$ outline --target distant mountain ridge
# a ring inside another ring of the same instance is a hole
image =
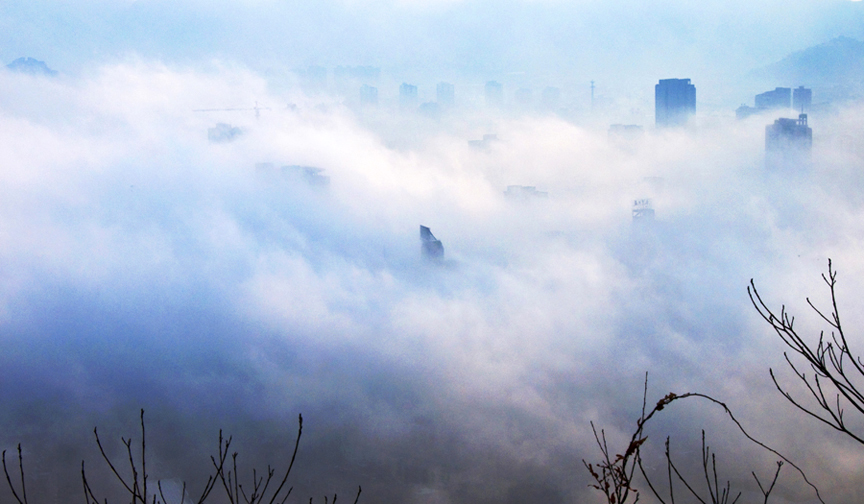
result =
[[[776,79],[791,82],[809,83],[823,85],[840,85],[864,82],[864,42],[848,37],[843,36],[832,39],[828,42],[795,52],[775,63],[753,71],[755,77]]]
[[[49,68],[46,63],[31,57],[22,57],[5,66],[10,70],[33,75],[55,76],[58,72]]]

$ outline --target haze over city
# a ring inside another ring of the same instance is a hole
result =
[[[702,392],[725,402],[750,433],[796,463],[830,503],[857,502],[864,484],[864,447],[797,410],[774,387],[769,368],[796,394],[807,394],[783,359],[786,347],[753,308],[746,290],[751,278],[770,307],[786,306],[802,335],[815,339],[825,326],[804,299],[830,311],[830,294],[822,280],[830,258],[838,271],[838,307],[852,347],[864,350],[864,196],[864,3],[835,0],[724,2],[385,0],[300,1],[10,0],[0,10],[0,449],[23,447],[31,503],[80,500],[82,459],[101,493],[119,492],[92,436],[96,425],[111,456],[124,457],[120,436],[139,436],[139,409],[146,410],[149,475],[194,494],[208,477],[220,430],[232,435],[240,458],[260,468],[288,464],[301,412],[304,426],[288,503],[335,494],[369,504],[604,503],[583,463],[600,457],[590,423],[604,429],[613,450],[624,451],[641,412],[646,372],[649,405],[670,392]],[[719,407],[681,401],[653,418],[642,450],[649,472],[665,475],[665,436],[682,466],[699,466],[702,428],[732,486],[749,502],[762,497],[751,474],[774,474],[776,456],[747,441]],[[788,465],[780,474],[771,503],[815,502],[813,491]],[[772,159],[772,133],[802,149]],[[850,429],[864,429],[864,418],[848,411]],[[667,106],[656,104],[664,85],[670,88]]]

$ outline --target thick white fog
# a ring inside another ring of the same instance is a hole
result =
[[[101,491],[113,488],[91,435],[98,424],[113,454],[120,454],[119,437],[136,435],[138,409],[146,409],[151,477],[203,485],[221,428],[234,435],[241,458],[259,466],[287,464],[300,412],[305,424],[290,503],[339,492],[341,502],[363,485],[362,502],[441,504],[476,502],[602,502],[581,462],[600,460],[589,422],[604,428],[614,451],[624,451],[639,417],[646,371],[649,404],[670,392],[704,392],[726,403],[748,432],[800,465],[828,502],[855,502],[861,486],[864,449],[792,407],[774,388],[768,369],[801,398],[805,393],[783,360],[784,346],[750,304],[746,289],[751,277],[771,307],[786,304],[802,334],[815,339],[823,327],[804,299],[829,308],[830,296],[820,277],[831,257],[839,273],[839,310],[854,349],[863,351],[864,227],[864,105],[855,96],[825,104],[814,91],[812,164],[795,172],[765,170],[765,125],[792,112],[765,112],[737,121],[733,107],[774,86],[806,85],[744,74],[840,35],[859,36],[850,23],[861,16],[860,3],[734,4],[753,24],[733,21],[732,4],[686,7],[590,2],[509,2],[496,9],[482,2],[438,1],[302,3],[251,2],[213,5],[96,1],[74,5],[12,3],[0,9],[3,28],[20,34],[3,36],[6,60],[32,54],[60,71],[55,77],[0,70],[0,445],[7,450],[22,442],[34,499],[62,502],[81,496],[80,463],[85,458]],[[760,495],[750,472],[773,473],[776,457],[748,442],[716,405],[687,399],[660,412],[648,427],[644,456],[649,470],[664,472],[663,442],[668,435],[681,465],[699,465],[701,428],[718,457],[725,478],[750,501]],[[653,84],[665,77],[693,77],[698,111],[685,128],[654,128]],[[347,61],[382,67],[377,107],[333,91],[332,68]],[[556,39],[556,32],[592,24],[576,14],[598,20],[588,35],[618,33],[615,20],[634,24],[624,40],[579,47],[569,68],[565,50],[589,38]],[[816,496],[793,469],[785,465],[771,502],[813,502]],[[512,93],[531,86],[536,103],[545,85],[562,87],[562,104],[554,111],[518,106]],[[416,106],[435,99],[435,82],[455,81],[457,106],[422,112]],[[326,89],[303,90],[302,70],[313,64],[331,68]],[[421,256],[420,225],[428,226],[445,247],[443,260]],[[483,84],[498,77],[505,85],[505,107],[485,106]],[[400,108],[397,87],[414,75],[420,88],[417,104]],[[509,25],[527,27],[506,43],[500,29],[488,40],[471,28]],[[639,47],[635,39],[653,33],[649,21],[675,39]],[[648,71],[680,37],[690,40],[684,52]],[[650,199],[655,219],[633,220],[634,201]],[[506,197],[507,186],[533,186],[545,196]],[[613,123],[640,124],[633,135],[609,133]],[[592,110],[588,69],[600,76]],[[269,36],[294,8],[283,37]],[[417,56],[418,37],[428,49],[426,68]],[[864,419],[848,412],[850,425],[864,428]],[[794,44],[783,35],[794,29],[803,37]],[[773,23],[766,19],[783,10],[789,18]],[[297,44],[279,65],[274,56]]]

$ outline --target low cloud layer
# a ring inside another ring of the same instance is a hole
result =
[[[848,442],[806,420],[773,391],[767,367],[783,368],[781,345],[751,309],[744,289],[751,277],[772,305],[787,303],[812,335],[820,327],[803,302],[806,295],[822,306],[828,301],[819,277],[831,256],[840,271],[840,310],[855,329],[863,275],[861,107],[814,117],[813,170],[789,176],[763,170],[764,125],[774,118],[697,117],[687,130],[646,130],[639,138],[616,142],[603,127],[574,125],[553,115],[461,112],[436,118],[385,110],[354,110],[334,100],[312,101],[295,90],[275,91],[262,76],[237,64],[214,63],[206,70],[136,60],[98,67],[86,75],[49,79],[0,71],[0,191],[0,317],[3,447],[22,442],[47,495],[81,491],[76,472],[83,457],[97,472],[99,460],[89,432],[97,423],[106,436],[134,435],[138,408],[145,408],[152,433],[153,478],[190,479],[202,476],[220,427],[235,434],[241,456],[262,465],[286,460],[300,412],[306,420],[295,490],[300,500],[336,491],[345,498],[363,484],[366,502],[598,501],[580,461],[599,457],[588,422],[603,427],[619,451],[639,413],[644,372],[650,373],[649,400],[672,390],[706,392],[725,401],[753,434],[794,459],[839,502],[852,501],[860,474],[860,455]],[[682,404],[658,421],[648,437],[655,457],[670,433],[684,460],[698,457],[698,431],[704,427],[724,463],[752,459],[752,467],[730,468],[733,483],[755,493],[748,471],[770,472],[773,458],[748,446],[716,409]],[[445,246],[443,263],[422,260],[418,226],[428,225]],[[279,170],[291,165],[320,167],[331,182],[325,190]],[[791,471],[786,471],[781,502],[813,498]],[[503,195],[508,185],[535,186],[549,198],[514,202]],[[243,131],[231,142],[208,143],[207,129],[226,122]],[[633,199],[652,198],[655,222],[632,222]],[[246,103],[252,94],[268,107],[259,111],[194,112]],[[498,137],[482,149],[467,143],[492,132]]]

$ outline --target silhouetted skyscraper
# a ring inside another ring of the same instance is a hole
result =
[[[793,101],[793,109],[799,113],[806,113],[810,109],[812,102],[812,90],[804,87],[805,86],[800,86],[793,90],[792,103]]]
[[[655,118],[657,126],[675,126],[685,124],[690,116],[695,113],[696,103],[696,87],[690,83],[690,79],[661,79],[655,87]]]
[[[812,144],[812,129],[808,126],[806,114],[800,114],[798,119],[781,118],[776,120],[773,125],[766,126],[765,142],[766,156],[766,167],[770,169],[791,168],[804,168],[809,161]]]
[[[495,81],[488,81],[485,86],[485,95],[486,105],[490,107],[499,107],[503,106],[503,85]]]
[[[404,108],[412,108],[417,105],[418,97],[418,93],[417,86],[404,83],[400,87],[399,92],[400,106]]]
[[[444,250],[442,242],[436,238],[431,232],[430,228],[422,225],[420,227],[421,255],[428,260],[442,260],[444,255]]]
[[[436,101],[440,107],[451,107],[455,105],[455,94],[454,85],[446,82],[441,82],[437,84],[436,91]]]
[[[759,94],[755,96],[755,107],[758,109],[787,109],[790,107],[791,99],[791,88],[783,88],[779,87],[774,90]]]

